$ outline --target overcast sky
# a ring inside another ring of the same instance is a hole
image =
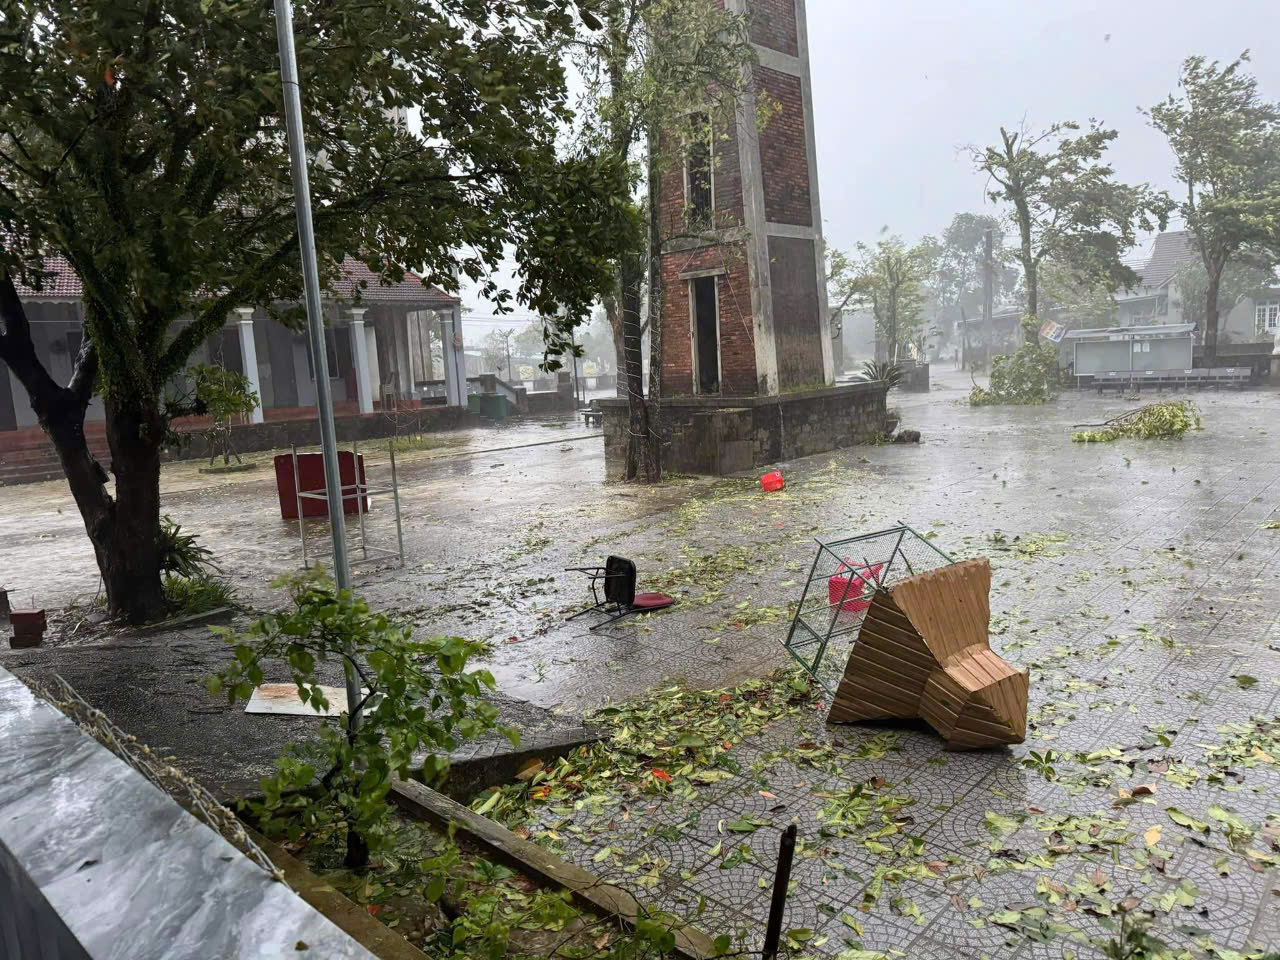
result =
[[[1165,140],[1137,113],[1175,90],[1181,60],[1192,53],[1229,61],[1248,47],[1263,95],[1280,100],[1280,0],[820,0],[807,0],[821,205],[827,242],[842,247],[874,239],[883,225],[911,241],[926,233],[940,233],[955,212],[984,210],[983,182],[959,147],[998,141],[1000,125],[1016,125],[1024,117],[1037,129],[1059,120],[1097,118],[1120,132],[1109,155],[1120,177],[1129,182],[1147,181],[1172,190],[1172,161]]]
[[[1121,133],[1109,155],[1121,179],[1172,188],[1172,160],[1164,139],[1137,113],[1175,90],[1182,58],[1194,53],[1229,61],[1248,47],[1264,96],[1280,100],[1280,0],[811,0],[807,0],[819,181],[826,240],[839,248],[876,239],[883,225],[912,242],[927,233],[940,234],[955,212],[984,210],[984,183],[961,148],[996,141],[1000,125],[1016,125],[1024,118],[1036,129],[1060,120],[1098,118]],[[475,311],[466,327],[469,341],[498,326],[523,326],[525,310],[509,321],[493,321],[490,307],[467,290],[463,304]]]

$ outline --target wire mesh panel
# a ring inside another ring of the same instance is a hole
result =
[[[788,652],[833,696],[849,654],[875,592],[915,574],[955,562],[952,558],[905,524],[884,530],[829,541],[818,540],[818,550],[785,643]]]

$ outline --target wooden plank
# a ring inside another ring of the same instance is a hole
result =
[[[848,660],[829,715],[833,722],[872,718],[921,716],[958,749],[1021,741],[1025,738],[1028,674],[1019,671],[989,648],[991,570],[988,558],[976,558],[917,574],[875,594]]]
[[[493,821],[417,782],[396,779],[391,786],[391,799],[409,814],[446,826],[454,824],[500,860],[539,881],[567,889],[580,905],[605,917],[618,918],[630,929],[649,912],[630,893],[597,877],[593,874],[554,855],[535,843],[525,840]],[[676,944],[673,953],[684,960],[706,960],[716,955],[712,939],[694,927],[684,926],[674,930]]]

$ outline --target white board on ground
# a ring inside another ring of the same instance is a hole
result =
[[[329,704],[328,711],[318,712],[311,703],[303,703],[299,697],[297,687],[292,683],[268,683],[255,689],[245,708],[245,713],[284,716],[337,717],[347,710],[347,695],[344,687],[328,686],[321,685],[320,688]]]

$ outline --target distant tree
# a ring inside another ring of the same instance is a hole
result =
[[[1247,254],[1269,266],[1280,261],[1280,103],[1264,100],[1258,92],[1256,79],[1242,69],[1250,58],[1247,51],[1226,66],[1197,55],[1183,61],[1180,79],[1181,97],[1172,95],[1143,113],[1166,136],[1176,158],[1175,175],[1186,191],[1178,207],[1187,229],[1192,232],[1205,272],[1203,324],[1206,361],[1214,361],[1222,311],[1221,285],[1227,265]]]
[[[998,303],[1014,290],[1018,279],[1017,271],[1010,266],[1010,251],[1002,245],[1003,230],[1001,221],[993,216],[963,212],[955,215],[941,237],[932,260],[933,269],[927,284],[936,303],[940,319],[951,321],[958,319],[962,307],[968,317],[980,315],[982,309],[984,260],[984,236],[987,228],[994,232],[993,255],[993,300]]]
[[[1217,311],[1220,318],[1224,317],[1243,301],[1263,298],[1274,281],[1274,274],[1271,268],[1261,261],[1244,262],[1232,261],[1224,266],[1217,285]],[[1175,291],[1184,322],[1196,323],[1197,329],[1207,330],[1207,297],[1210,281],[1209,274],[1200,261],[1184,265],[1174,280]]]
[[[197,404],[213,421],[206,435],[210,441],[210,466],[220,452],[225,465],[229,465],[230,456],[235,456],[238,463],[243,462],[234,448],[232,429],[236,423],[241,422],[259,406],[259,398],[247,375],[228,370],[220,364],[199,364],[188,369],[188,374],[193,379]]]
[[[527,358],[542,357],[545,352],[545,342],[542,322],[532,321],[514,335],[511,341],[512,354],[521,358]]]
[[[485,372],[496,373],[504,377],[510,375],[507,370],[508,344],[508,338],[514,337],[514,329],[503,330],[495,329],[487,333],[480,344],[481,361]]]
[[[1114,292],[1105,280],[1081,272],[1070,266],[1050,260],[1040,264],[1040,302],[1042,319],[1051,319],[1062,324],[1068,329],[1103,328],[1114,324],[1117,310]]]
[[[173,417],[190,411],[167,403],[166,387],[236,306],[296,303],[301,299],[298,234],[286,147],[275,23],[270,4],[224,0],[154,0],[125,8],[114,0],[1,0],[0,28],[0,351],[55,446],[96,555],[111,610],[136,622],[154,619],[165,609],[160,574],[159,460]],[[457,0],[362,2],[352,0],[296,0],[297,57],[308,150],[325,161],[310,165],[316,242],[324,283],[331,283],[344,256],[358,257],[384,278],[399,280],[407,267],[421,268],[425,281],[455,291],[457,272],[479,282],[479,294],[504,309],[517,301],[540,313],[580,317],[605,290],[631,215],[625,157],[580,147],[566,154],[561,133],[572,118],[562,58],[566,42],[597,21],[574,0]],[[15,281],[41,287],[52,255],[64,256],[83,284],[85,337],[68,384],[57,383],[39,358]],[[85,411],[95,392],[103,398],[115,489],[84,441]],[[500,289],[491,271],[509,252],[518,264],[516,288]],[[411,107],[420,121],[420,135],[390,118]],[[554,327],[559,350],[571,331]]]
[[[1167,195],[1144,185],[1131,186],[1115,181],[1113,169],[1101,158],[1118,133],[1091,120],[1083,133],[1078,122],[1057,123],[1038,134],[1002,128],[998,145],[969,148],[977,170],[987,174],[994,185],[987,193],[992,201],[1006,206],[1019,242],[1013,253],[1023,271],[1028,315],[1039,314],[1039,267],[1049,258],[1082,274],[1106,279],[1112,289],[1137,283],[1137,275],[1120,259],[1135,243],[1137,230],[1164,229],[1172,204]]]
[[[899,236],[890,236],[872,245],[858,243],[853,257],[834,250],[829,261],[836,271],[832,284],[835,291],[843,296],[842,302],[850,306],[869,309],[874,317],[878,339],[883,343],[887,361],[898,362],[908,345],[918,342],[923,326],[926,293],[924,283],[929,274],[930,246],[907,248]]]

